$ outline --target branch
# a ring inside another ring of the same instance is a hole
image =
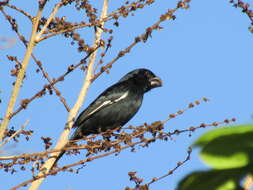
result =
[[[43,69],[42,64],[39,60],[38,61],[34,55],[33,53],[32,56],[32,57],[35,62],[43,74],[43,77],[47,79],[46,80],[49,82],[49,86],[54,90],[56,95],[58,96],[60,100],[63,104],[65,108],[69,113],[70,109],[67,103],[65,98],[62,96],[60,91],[53,85],[53,81],[49,76],[47,72]]]
[[[148,144],[153,142],[158,139],[169,137],[183,133],[188,132],[190,133],[202,128],[211,127],[216,127],[219,125],[225,124],[236,121],[233,119],[230,120],[226,119],[226,120],[219,122],[215,122],[208,124],[203,124],[203,123],[198,126],[194,127],[190,127],[186,129],[180,130],[176,130],[172,132],[164,133],[162,135],[157,135],[156,137],[150,138],[142,139],[136,142],[128,142],[128,144],[124,146],[120,147],[120,149],[115,148],[114,150],[106,152],[102,154],[93,156],[68,165],[63,166],[63,167],[52,170],[39,176],[34,176],[33,178],[23,182],[16,186],[10,189],[11,190],[15,190],[30,183],[32,183],[37,180],[45,177],[51,175],[56,175],[58,172],[63,171],[67,171],[67,169],[90,162],[94,160],[108,156],[113,154],[118,153],[122,150],[133,147],[139,144],[140,145],[145,146]],[[158,178],[156,178],[160,180],[168,176],[172,172],[169,172],[164,175]],[[116,142],[112,143],[109,147],[106,148],[112,147],[116,145],[119,141],[120,142],[125,140],[117,140],[117,143]],[[87,147],[87,145],[83,145],[85,146],[76,147],[76,148],[81,149],[83,149],[83,147]],[[140,133],[134,135],[137,137],[141,135],[141,131]],[[190,155],[188,158],[188,155],[187,158],[185,162],[190,159]],[[180,166],[182,165],[178,164],[175,170]],[[191,151],[187,151],[189,156]],[[151,183],[149,184],[155,183],[151,181],[147,184]],[[72,149],[74,148],[73,146]]]
[[[168,177],[168,176],[173,174],[179,167],[183,165],[188,161],[189,161],[191,156],[192,150],[193,149],[189,148],[187,154],[186,158],[182,162],[178,162],[176,166],[176,167],[171,170],[170,170],[165,174],[159,177],[156,177],[151,180],[151,181],[146,184],[147,187],[148,185],[148,187],[152,184],[166,177]]]
[[[3,142],[0,144],[0,147],[4,145],[10,141],[10,140],[16,136],[21,133],[28,123],[29,121],[28,119],[24,124],[24,126],[23,124],[19,130],[18,130],[12,135]]]
[[[147,183],[142,185],[143,179],[136,176],[136,173],[138,172],[128,172],[129,178],[130,176],[130,181],[134,181],[136,185],[134,186],[136,187],[132,188],[126,187],[125,190],[148,190],[150,185],[163,179],[173,174],[179,167],[183,166],[186,162],[190,160],[190,158],[192,150],[193,149],[189,148],[187,154],[186,158],[182,161],[177,163],[177,164],[174,168],[170,170],[165,174],[159,177],[153,177],[151,181]]]
[[[43,33],[44,33],[47,28],[51,22],[58,11],[63,4],[61,3],[63,2],[56,4],[54,9],[52,11],[49,17],[41,30],[37,35],[36,38],[36,42],[38,42],[38,41]]]
[[[34,17],[28,13],[21,9],[13,5],[7,4],[6,5],[6,6],[19,12],[25,16],[29,18],[30,21],[32,21]]]
[[[80,93],[78,98],[74,106],[71,110],[68,117],[67,121],[66,126],[62,134],[55,147],[56,149],[60,149],[64,147],[67,143],[68,141],[68,137],[73,124],[73,120],[74,118],[77,114],[82,104],[87,93],[89,87],[91,83],[91,81],[93,74],[93,66],[95,61],[96,55],[96,50],[91,56],[89,62],[86,76],[84,80],[83,86]],[[59,154],[59,152],[51,154],[52,158],[49,158],[40,168],[44,170],[40,172],[39,171],[38,177],[40,177],[41,178],[33,182],[32,183],[30,188],[28,189],[33,190],[37,190],[45,178],[45,177],[41,177],[41,176],[42,176],[49,173],[54,164],[56,159]],[[95,41],[93,47],[95,48],[100,40],[101,39],[102,31],[101,29],[98,29],[95,35]],[[107,13],[108,5],[108,0],[104,0],[103,8],[101,14],[101,18],[105,17]]]
[[[6,112],[3,120],[0,127],[0,142],[1,142],[4,136],[4,134],[8,126],[11,114],[15,105],[16,100],[18,96],[21,85],[23,81],[26,70],[28,64],[33,50],[35,45],[35,41],[36,33],[43,9],[44,8],[40,6],[37,12],[37,14],[33,21],[31,37],[30,38],[24,58],[22,62],[22,66],[18,73],[15,84],[12,90],[12,92]],[[2,13],[4,14],[5,13],[1,10]]]
[[[237,0],[237,2],[234,1],[236,0],[230,0],[229,2],[236,8],[240,8],[244,14],[245,13],[247,15],[251,22],[249,27],[248,28],[251,33],[253,33],[253,12],[252,7],[250,10],[250,4],[245,2],[242,0]]]
[[[27,158],[35,156],[45,156],[50,153],[57,152],[64,150],[84,149],[85,149],[89,147],[84,145],[82,146],[77,146],[79,147],[73,146],[69,147],[65,147],[62,149],[56,149],[48,150],[43,152],[39,152],[30,154],[26,154],[15,156],[0,157],[0,160],[10,160],[23,158]],[[207,102],[210,100],[206,98],[201,98],[203,99],[195,100],[195,101],[188,104],[185,108],[181,109],[176,112],[172,114],[169,114],[167,118],[161,122],[158,122],[157,126],[164,124],[170,120],[179,116],[180,115],[181,115],[188,110],[194,108],[195,106],[199,106],[202,102]],[[108,132],[102,132],[100,133],[95,135],[91,135],[87,137],[85,137],[73,142],[77,142],[82,140],[89,141],[92,139],[96,138],[98,136],[102,136]],[[134,135],[132,138],[142,135],[147,131],[140,130],[140,133]],[[170,135],[179,134],[180,132],[181,131],[174,131],[174,133],[170,133]],[[133,130],[134,129],[136,130],[137,128],[130,127],[122,128],[123,129],[129,129]],[[110,132],[114,132],[120,130],[120,127],[115,129],[110,131]],[[116,142],[119,143],[123,141],[121,141]],[[183,131],[181,132],[186,132],[187,131]],[[139,129],[141,127],[140,125]],[[193,129],[190,130],[193,131]]]

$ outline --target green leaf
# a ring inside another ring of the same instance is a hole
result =
[[[235,134],[242,134],[250,132],[253,132],[253,125],[251,124],[249,125],[242,125],[234,126],[219,128],[212,130],[208,132],[207,132],[198,139],[193,145],[194,146],[204,146],[208,143],[214,139],[219,137],[224,136]]]
[[[227,128],[223,128],[211,131],[199,138],[193,145],[202,147],[200,155],[201,159],[208,165],[213,168],[218,169],[239,168],[247,165],[253,162],[253,125],[243,125]]]
[[[249,171],[249,168],[240,168],[236,169],[218,170],[203,171],[200,171],[194,172],[188,175],[183,179],[179,182],[177,189],[178,190],[243,190],[242,186],[241,188],[240,186],[240,182],[242,178],[247,172],[248,169]]]

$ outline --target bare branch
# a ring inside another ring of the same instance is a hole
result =
[[[52,11],[49,17],[41,30],[36,36],[36,42],[38,42],[38,41],[43,33],[44,33],[51,22],[58,11],[62,5],[62,1],[61,3],[56,4],[54,9]]]
[[[189,148],[187,154],[186,158],[182,161],[177,163],[177,164],[174,168],[170,170],[165,174],[159,177],[153,177],[151,181],[147,183],[143,184],[142,184],[144,180],[143,179],[136,176],[137,172],[129,172],[128,174],[130,178],[130,181],[134,181],[136,185],[134,186],[136,187],[132,188],[126,187],[125,190],[148,190],[150,185],[159,181],[173,174],[179,167],[183,166],[186,162],[190,160],[190,158],[192,150],[193,149]]]
[[[190,148],[189,147],[186,158],[181,162],[178,162],[176,166],[176,167],[171,170],[170,170],[165,174],[159,177],[156,177],[151,180],[151,181],[146,184],[148,186],[149,186],[154,183],[161,180],[162,179],[163,179],[173,174],[179,167],[183,166],[186,162],[190,160],[192,149]]]
[[[56,148],[60,149],[64,147],[67,143],[68,141],[68,137],[73,124],[73,120],[74,118],[77,114],[82,104],[87,93],[89,87],[91,83],[91,81],[93,74],[93,66],[95,61],[96,55],[96,50],[91,56],[89,62],[86,76],[84,80],[83,86],[80,93],[78,98],[74,106],[71,110],[68,117],[66,126],[62,134],[55,147]],[[42,176],[45,174],[49,173],[51,169],[54,164],[56,159],[59,154],[60,153],[55,153],[51,154],[52,158],[50,158],[40,167],[43,168],[43,172],[39,172],[38,176]],[[38,180],[34,181],[31,185],[30,190],[34,190],[38,189],[40,185],[43,181],[44,177],[43,177]],[[95,48],[100,40],[101,39],[102,31],[101,29],[98,29],[95,35],[95,39],[93,47]],[[107,13],[108,7],[108,0],[104,0],[103,8],[101,14],[101,18],[105,17]]]
[[[3,146],[7,143],[13,138],[22,132],[25,127],[26,127],[29,122],[29,120],[28,120],[21,126],[22,127],[18,130],[12,135],[3,142],[0,144],[0,147]]]
[[[25,11],[13,5],[7,4],[6,5],[6,6],[19,12],[29,18],[30,21],[32,21],[34,17]]]
[[[125,146],[121,146],[120,149],[115,149],[111,151],[106,152],[102,154],[93,156],[68,165],[66,165],[60,168],[54,169],[47,173],[44,172],[42,175],[38,176],[38,175],[33,178],[23,182],[15,187],[11,188],[11,190],[16,190],[16,189],[26,185],[40,179],[50,175],[54,175],[61,171],[67,171],[68,168],[72,168],[72,167],[85,164],[94,160],[108,156],[113,154],[118,153],[122,150],[126,149],[131,148],[139,144],[140,145],[145,146],[146,143],[151,143],[158,139],[162,138],[159,134],[158,136],[151,138],[147,138],[144,140],[142,139],[136,142],[130,142],[126,145]],[[169,137],[173,136],[171,135],[176,135],[187,132],[193,132],[199,129],[209,127],[216,127],[220,125],[235,121],[235,119],[231,119],[231,120],[226,119],[226,120],[219,122],[215,122],[208,124],[203,124],[203,123],[198,126],[194,127],[190,127],[186,129],[180,130],[176,130],[172,132],[164,133],[162,134],[164,138]],[[159,176],[159,180],[172,174],[169,172],[164,175],[160,177]],[[110,145],[112,147],[116,145],[116,141]],[[141,131],[140,133],[135,135],[135,137],[137,137],[141,135]],[[83,147],[82,145],[77,148],[82,149]],[[175,170],[181,165],[179,164],[178,164]],[[124,140],[118,140],[118,142],[122,142]],[[189,157],[187,155],[188,161],[190,158],[190,156]],[[150,184],[154,183],[151,180]],[[72,149],[74,148],[76,147],[72,147]],[[190,150],[188,153],[190,154]]]

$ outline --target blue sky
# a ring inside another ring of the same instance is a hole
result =
[[[156,89],[145,95],[143,105],[140,111],[128,124],[139,125],[167,118],[169,113],[173,113],[183,108],[192,101],[205,97],[211,99],[209,103],[204,103],[197,107],[170,121],[166,125],[167,130],[182,129],[202,123],[208,123],[234,117],[237,118],[237,124],[252,123],[253,104],[252,75],[252,53],[253,35],[247,30],[250,21],[240,10],[233,7],[226,1],[215,0],[211,1],[192,1],[190,10],[180,10],[176,13],[177,19],[162,24],[163,29],[159,32],[154,31],[147,43],[135,46],[131,52],[119,60],[112,68],[110,75],[104,74],[92,84],[85,102],[82,108],[83,109],[107,87],[119,80],[121,76],[136,68],[148,68],[161,77],[164,83],[164,87]],[[182,134],[167,142],[158,142],[145,149],[139,149],[136,153],[132,153],[128,150],[124,151],[118,156],[112,156],[96,160],[88,164],[79,174],[63,173],[49,178],[41,185],[41,190],[52,189],[52,187],[59,189],[123,189],[134,184],[130,182],[127,175],[128,171],[137,171],[139,176],[149,181],[152,177],[156,177],[175,167],[176,163],[184,159],[188,148],[195,139],[209,129],[195,131],[191,138],[186,134]],[[26,120],[30,120],[27,129],[35,130],[31,141],[8,145],[3,150],[9,154],[34,152],[44,150],[39,137],[44,136],[50,136],[56,141],[62,130],[68,114],[57,97],[48,95],[40,99],[36,100],[30,104],[27,110],[23,111],[12,120],[10,125],[19,128]],[[136,36],[142,34],[145,28],[156,22],[160,15],[176,5],[176,1],[169,1],[157,0],[155,4],[135,13],[136,16],[125,19],[119,19],[120,27],[113,27],[114,35],[113,46],[108,53],[105,59],[106,63],[116,56],[118,51],[128,46]],[[35,50],[35,54],[43,63],[44,67],[51,77],[56,77],[65,71],[68,65],[77,63],[84,56],[76,51],[76,46],[70,46],[70,40],[66,40],[61,37],[55,37],[39,44]],[[6,59],[6,55],[16,55],[21,61],[24,55],[24,46],[19,42],[11,48],[0,51],[0,76],[5,79],[0,81],[0,97],[3,101],[0,105],[0,115],[4,114],[14,78],[8,75],[12,66]],[[190,161],[171,176],[151,186],[151,190],[174,189],[179,179],[195,169],[207,169],[198,158],[197,151],[194,151]],[[82,83],[83,73],[78,70],[69,75],[64,82],[57,85],[71,107],[74,104]],[[39,90],[47,82],[40,75],[35,73],[36,65],[31,61],[28,68],[28,73],[19,97],[18,103],[21,99],[29,97]],[[25,172],[19,172],[14,176],[1,171],[1,179],[7,183],[0,183],[0,189],[7,189],[31,177]],[[30,33],[30,24],[21,16],[6,8],[8,14],[15,15],[22,33],[27,37]],[[16,38],[15,32],[10,31],[10,27],[1,14],[0,19],[1,24],[0,35],[12,38]],[[28,5],[19,0],[12,2],[35,15],[36,11],[36,0]],[[72,13],[69,8],[63,8],[57,16],[65,15],[70,19],[80,20],[83,13]],[[81,159],[82,155],[72,158],[67,156],[60,161],[59,165]],[[85,30],[80,33],[89,43],[91,34],[89,30]],[[120,5],[111,0],[110,12]],[[45,16],[53,8],[49,6],[45,12]],[[102,4],[102,0],[97,1]],[[48,5],[53,5],[53,1]]]

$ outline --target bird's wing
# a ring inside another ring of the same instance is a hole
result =
[[[76,127],[80,125],[81,123],[85,121],[89,118],[94,114],[108,106],[118,102],[122,100],[128,96],[129,91],[125,88],[124,89],[124,85],[116,84],[107,89],[95,100],[79,115],[75,122],[74,127]]]

